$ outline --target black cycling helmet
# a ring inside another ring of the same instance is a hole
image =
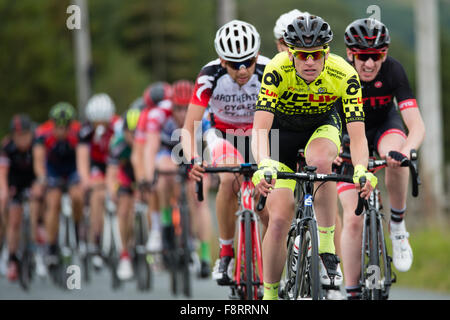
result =
[[[17,114],[12,117],[12,118],[10,122],[10,131],[11,133],[18,132],[32,131],[34,129],[34,125],[31,119],[28,115],[24,114]]]
[[[309,14],[308,12],[305,12],[293,20],[286,28],[283,38],[286,44],[291,47],[309,48],[313,47],[326,45],[328,43],[333,39],[333,33],[328,23],[324,21],[321,17]]]
[[[375,19],[371,18],[362,18],[354,21],[348,25],[345,31],[344,38],[345,43],[347,47],[351,48],[362,49],[380,49],[389,45],[390,41],[389,33],[387,27],[381,22]]]

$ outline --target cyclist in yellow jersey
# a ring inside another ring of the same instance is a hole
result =
[[[342,98],[347,129],[351,137],[352,162],[355,166],[354,182],[358,183],[360,177],[365,176],[368,181],[362,190],[362,196],[367,198],[376,184],[376,177],[367,172],[368,153],[367,142],[365,135],[360,83],[357,73],[343,58],[329,53],[328,43],[332,40],[333,34],[329,25],[322,18],[304,12],[292,21],[287,27],[283,37],[285,42],[289,47],[289,51],[277,54],[266,67],[257,103],[253,127],[252,152],[258,164],[258,170],[254,175],[253,180],[259,192],[267,196],[266,204],[269,214],[269,224],[263,241],[264,299],[278,299],[278,287],[286,257],[285,239],[294,214],[294,194],[295,182],[291,180],[276,180],[276,171],[284,171],[291,172],[295,170],[297,149],[304,148],[306,161],[308,165],[317,167],[317,173],[331,173],[332,164],[340,147],[341,120],[333,103]],[[319,232],[320,277],[322,283],[326,285],[339,286],[343,281],[333,240],[335,217],[337,209],[337,192],[335,183],[326,183],[317,190],[314,203]],[[271,169],[274,177],[270,185],[264,179],[264,173]],[[271,138],[269,142],[269,130]]]
[[[278,52],[288,51],[289,48],[284,41],[283,36],[284,33],[288,24],[290,24],[294,18],[298,17],[302,13],[298,9],[294,9],[290,11],[281,15],[277,20],[273,30],[276,44]],[[342,227],[342,222],[339,214],[336,214],[336,223],[334,239],[336,250],[336,252],[340,257],[341,253],[341,240],[340,242]]]

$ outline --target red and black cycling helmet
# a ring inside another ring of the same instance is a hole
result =
[[[24,114],[15,114],[12,118],[10,122],[10,131],[11,133],[32,131],[34,129],[34,125],[31,119],[28,115]]]
[[[345,43],[347,47],[351,48],[364,50],[371,49],[381,49],[389,46],[390,40],[389,32],[386,26],[381,22],[375,19],[371,18],[362,18],[354,21],[348,25],[345,31],[344,38]]]
[[[175,105],[183,106],[187,106],[190,102],[194,89],[194,84],[192,81],[186,80],[178,80],[172,84],[172,88],[173,92],[172,100]]]
[[[145,103],[147,107],[152,108],[156,107],[161,100],[171,99],[172,97],[172,89],[171,85],[165,82],[160,81],[150,85],[147,88],[144,92],[143,97]]]

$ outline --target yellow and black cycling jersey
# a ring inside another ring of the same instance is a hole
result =
[[[324,68],[320,75],[312,82],[308,84],[297,74],[293,61],[289,60],[288,52],[280,52],[266,66],[255,110],[267,111],[275,114],[276,122],[280,129],[299,131],[309,130],[313,126],[319,123],[335,109],[335,102],[341,99],[346,123],[357,121],[364,121],[361,87],[357,72],[351,65],[342,58],[331,53],[325,63]]]

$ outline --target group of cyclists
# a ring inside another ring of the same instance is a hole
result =
[[[217,30],[214,43],[218,58],[207,63],[200,71],[195,81],[181,80],[171,83],[159,82],[151,84],[121,117],[116,115],[114,103],[107,94],[95,94],[85,107],[86,123],[77,122],[75,109],[66,102],[57,103],[50,111],[49,120],[36,128],[28,115],[15,115],[11,121],[10,135],[4,139],[0,161],[0,203],[2,212],[8,212],[6,235],[9,253],[8,279],[17,278],[17,248],[23,191],[28,188],[33,240],[40,241],[40,230],[45,224],[48,267],[58,263],[57,241],[59,206],[62,193],[67,192],[72,200],[74,222],[80,221],[88,193],[90,214],[89,242],[93,252],[99,252],[105,196],[116,202],[123,250],[117,272],[120,280],[134,277],[129,251],[132,244],[132,207],[138,193],[149,203],[150,234],[147,247],[149,251],[165,251],[173,247],[174,231],[172,220],[173,201],[177,194],[177,181],[173,175],[156,175],[157,170],[175,170],[182,161],[189,166],[188,200],[193,222],[192,229],[200,243],[201,277],[208,278],[211,274],[211,217],[207,201],[199,203],[194,195],[195,181],[203,180],[203,189],[208,190],[209,178],[204,172],[204,166],[230,166],[246,163],[257,163],[258,170],[254,173],[255,197],[267,196],[266,207],[259,213],[263,235],[262,240],[264,299],[278,299],[279,286],[286,258],[286,237],[294,215],[294,180],[276,179],[276,172],[296,172],[298,150],[303,149],[307,165],[317,167],[317,173],[331,173],[333,166],[348,165],[355,183],[327,183],[317,189],[314,204],[319,234],[320,278],[324,285],[345,285],[348,299],[360,299],[362,290],[359,284],[362,218],[354,215],[358,197],[368,198],[378,181],[367,169],[369,154],[375,153],[388,161],[385,179],[391,210],[389,226],[393,250],[393,262],[398,271],[409,271],[413,258],[404,219],[409,171],[399,166],[412,149],[418,149],[425,135],[424,125],[404,69],[398,61],[387,55],[390,44],[389,29],[381,22],[371,18],[356,19],[345,29],[346,58],[330,53],[333,31],[328,23],[319,16],[295,9],[280,16],[273,29],[278,53],[271,59],[260,54],[260,35],[252,24],[238,20],[230,21]],[[212,269],[212,277],[220,286],[232,283],[234,263],[235,214],[238,202],[239,179],[232,173],[220,173],[215,205],[219,231],[219,256]],[[344,134],[350,138],[351,164],[345,163],[339,156]],[[273,178],[269,184],[264,178],[264,173],[269,170]],[[338,198],[343,208],[342,222],[338,211]],[[358,184],[362,176],[368,181],[363,187]],[[341,270],[341,258],[345,274]]]

